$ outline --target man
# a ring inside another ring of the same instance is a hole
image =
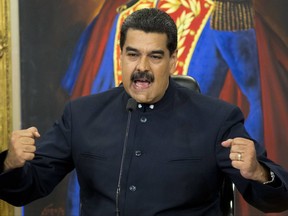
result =
[[[62,87],[74,98],[85,95],[101,92],[117,85],[119,80],[117,59],[118,53],[114,44],[120,29],[118,26],[122,19],[133,10],[145,7],[155,7],[166,11],[174,20],[179,25],[180,33],[177,35],[182,42],[178,49],[184,52],[178,52],[178,64],[176,69],[176,73],[181,74],[187,74],[195,78],[200,85],[202,94],[216,97],[220,97],[228,99],[231,94],[226,91],[223,95],[223,86],[229,69],[239,88],[249,103],[249,110],[245,122],[245,126],[247,131],[253,139],[264,145],[263,124],[263,113],[261,97],[261,90],[258,60],[258,53],[254,26],[252,0],[216,0],[212,1],[204,0],[187,0],[185,4],[179,0],[172,1],[166,0],[156,0],[152,1],[140,0],[131,0],[118,8],[119,14],[115,14],[115,4],[121,5],[114,1],[106,1],[102,11],[92,23],[86,28],[78,42],[75,52],[67,71],[62,81]],[[104,21],[105,29],[101,24],[100,17],[104,17]],[[212,11],[211,17],[207,22],[205,17]],[[191,37],[186,33],[190,30],[195,36]],[[106,13],[107,8],[112,11],[108,16]],[[105,30],[110,25],[108,36]],[[111,17],[115,17],[113,24],[111,22]],[[183,51],[185,46],[190,52]],[[192,15],[196,17],[189,22]],[[104,46],[101,45],[105,45],[105,50],[101,50]],[[197,5],[195,8],[190,5]],[[94,48],[99,46],[99,50]],[[110,54],[114,52],[114,57]]]
[[[177,27],[168,14],[156,9],[144,9],[135,12],[126,19],[122,26],[120,39],[123,86],[95,95],[83,97],[67,104],[61,119],[34,145],[35,141],[40,135],[35,127],[13,132],[8,152],[4,152],[0,155],[3,167],[0,177],[0,198],[16,205],[24,205],[36,199],[47,195],[72,169],[76,168],[80,186],[81,215],[125,215],[129,216],[172,215],[221,215],[219,192],[224,176],[229,176],[247,201],[263,211],[282,211],[288,208],[288,173],[276,164],[266,158],[264,149],[257,143],[252,141],[243,126],[243,116],[237,107],[215,99],[195,93],[187,88],[178,85],[169,78],[175,69],[177,58]]]

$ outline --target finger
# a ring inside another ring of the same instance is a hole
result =
[[[35,139],[34,138],[26,137],[20,137],[19,140],[19,144],[28,145],[34,145],[35,143]]]
[[[245,138],[241,138],[237,137],[238,138],[234,138],[233,141],[233,145],[240,146],[245,146],[250,145],[254,143],[253,141]]]
[[[35,155],[34,153],[24,153],[22,157],[23,161],[24,159],[23,164],[25,163],[25,161],[29,161],[34,159]]]
[[[241,170],[243,167],[244,163],[243,158],[239,158],[239,157],[238,153],[230,153],[229,157],[230,157],[232,167],[234,167],[236,169]]]
[[[34,145],[27,145],[23,146],[23,152],[26,153],[35,153],[36,149],[36,146]]]
[[[238,145],[234,144],[236,145],[233,144],[230,150],[230,152],[235,153],[242,153],[246,151],[247,147],[248,146],[242,145]]]
[[[250,140],[246,139],[236,138],[234,140],[230,151],[233,152],[237,152],[241,153],[245,152],[249,152],[253,151],[254,147],[254,142]]]
[[[233,140],[234,139],[230,139],[223,141],[221,144],[222,146],[227,148],[232,146]]]
[[[12,134],[11,138],[13,139],[17,139],[22,137],[26,137],[33,138],[35,137],[33,132],[29,130],[16,130],[18,131],[13,131]]]
[[[233,168],[234,167],[236,169],[241,170],[243,166],[243,162],[242,161],[238,161],[232,160],[231,164]]]
[[[37,128],[33,127],[23,130],[21,130],[13,131],[11,135],[11,143],[15,143],[19,141],[16,140],[22,139],[20,138],[26,137],[34,139],[35,138],[39,138],[40,136],[39,132],[38,132]]]
[[[243,154],[244,153],[240,153],[238,152],[236,153],[230,153],[229,155],[229,159],[230,157],[231,161],[243,162],[244,161]]]
[[[32,136],[39,138],[40,137],[40,133],[39,133],[37,128],[35,127],[31,127],[26,130],[30,132],[34,135]]]

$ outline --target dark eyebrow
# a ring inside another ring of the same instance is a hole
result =
[[[126,49],[126,51],[130,51],[139,52],[137,49],[127,46]]]
[[[152,54],[157,54],[164,55],[164,51],[162,50],[155,50],[150,53]]]
[[[153,52],[152,50],[150,54],[157,54],[164,55],[164,51],[162,50],[153,50]],[[138,52],[139,54],[139,50],[135,48],[128,46],[126,48],[126,52],[129,51]]]

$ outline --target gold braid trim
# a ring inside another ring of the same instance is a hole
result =
[[[214,11],[213,12],[211,18],[211,28],[216,30],[231,31],[245,30],[249,29],[254,28],[253,11],[252,3],[249,1],[238,1],[233,2],[229,1],[215,1]]]
[[[0,0],[0,152],[1,152],[7,149],[7,145],[9,141],[9,137],[12,127],[12,90],[11,86],[12,82],[12,72],[11,65],[12,67],[11,58],[11,35],[10,37],[11,32],[10,25],[10,0]],[[0,215],[7,216],[14,216],[14,207],[2,200],[0,200]]]

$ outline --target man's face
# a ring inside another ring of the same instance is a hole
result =
[[[175,71],[177,53],[175,51],[170,57],[169,51],[166,46],[167,42],[167,38],[166,34],[158,33],[146,33],[140,30],[128,29],[126,38],[121,55],[122,77],[124,87],[128,94],[138,102],[141,103],[154,103],[160,100],[164,95],[169,83],[169,76]]]

